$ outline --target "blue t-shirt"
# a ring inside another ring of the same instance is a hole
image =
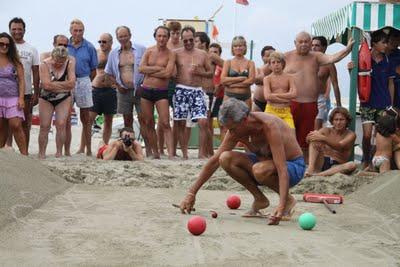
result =
[[[87,77],[90,76],[91,71],[97,68],[98,62],[97,56],[97,52],[94,46],[89,42],[85,39],[83,39],[79,47],[73,47],[71,40],[68,45],[68,49],[69,55],[73,56],[76,60],[75,72],[77,78]]]
[[[400,108],[400,75],[397,73],[395,73],[394,83],[395,89],[394,107]],[[395,70],[398,65],[399,67],[400,63],[400,49],[397,49],[389,55],[389,61],[391,64],[393,69]]]
[[[389,90],[388,85],[389,78],[394,78],[394,69],[392,64],[390,64],[388,57],[384,55],[383,59],[379,62],[372,61],[371,84],[371,93],[370,97],[369,102],[360,104],[361,106],[366,107],[377,109],[384,109],[391,105],[391,99]]]

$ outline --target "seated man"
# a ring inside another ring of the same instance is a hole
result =
[[[398,148],[400,144],[400,137],[396,135],[396,117],[389,115],[384,115],[379,118],[378,123],[376,128],[377,132],[376,139],[376,151],[372,161],[373,168],[381,173],[388,172],[391,168],[391,161],[393,157],[394,152],[397,150],[393,148]]]
[[[263,112],[250,112],[249,108],[245,102],[230,97],[222,104],[219,114],[219,121],[228,130],[222,143],[217,151],[206,163],[195,182],[190,188],[180,207],[182,213],[190,213],[194,205],[196,194],[204,183],[209,180],[220,165],[233,179],[241,184],[253,195],[254,199],[251,209],[245,216],[251,216],[260,214],[259,210],[269,207],[269,200],[257,186],[264,185],[279,193],[280,199],[279,203],[269,220],[269,224],[278,224],[284,215],[291,215],[296,202],[293,196],[289,195],[289,187],[293,187],[302,179],[305,169],[305,164],[302,152],[296,140],[295,134],[284,121],[277,117]],[[251,153],[232,151],[238,142],[242,142]]]
[[[97,158],[105,160],[130,160],[128,161],[142,160],[144,159],[141,145],[136,139],[135,141],[134,133],[133,129],[129,127],[125,127],[120,130],[120,138],[108,145],[106,144],[100,147],[97,154]]]
[[[306,139],[309,144],[309,165],[305,175],[306,177],[315,175],[322,176],[329,176],[338,173],[352,173],[356,168],[356,163],[348,161],[348,160],[351,155],[356,138],[356,134],[347,128],[351,121],[351,117],[347,109],[341,107],[334,108],[329,116],[329,121],[334,127],[324,127],[317,131],[313,131],[309,133]]]

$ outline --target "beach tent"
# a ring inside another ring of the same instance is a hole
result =
[[[355,41],[351,54],[351,58],[353,62],[358,62],[358,54],[359,46],[363,36],[363,32],[373,31],[388,27],[392,27],[400,30],[400,3],[374,2],[355,1],[337,11],[332,13],[325,17],[320,19],[312,24],[312,35],[325,36],[330,43],[339,42],[346,44],[349,37],[352,36]],[[352,116],[354,119],[356,114],[357,82],[357,78],[358,68],[356,63],[354,68],[351,73],[350,86],[350,96],[349,109]],[[351,130],[355,130],[355,120],[352,120]]]

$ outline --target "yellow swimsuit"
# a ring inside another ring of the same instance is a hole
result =
[[[280,118],[286,122],[289,126],[290,128],[295,129],[293,118],[292,116],[290,107],[275,107],[268,104],[267,105],[265,111],[267,113],[273,114],[274,115]]]

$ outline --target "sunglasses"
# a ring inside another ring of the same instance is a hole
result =
[[[57,44],[57,46],[62,46],[66,48],[68,47],[68,44]]]
[[[0,42],[0,47],[7,48],[11,45],[8,43]]]
[[[386,112],[390,115],[396,117],[399,115],[397,111],[391,106],[390,106],[386,108]]]
[[[98,43],[101,44],[106,44],[108,42],[104,40],[99,40]]]
[[[194,39],[192,38],[188,39],[184,39],[183,42],[185,44],[189,42],[191,43],[194,42]]]

